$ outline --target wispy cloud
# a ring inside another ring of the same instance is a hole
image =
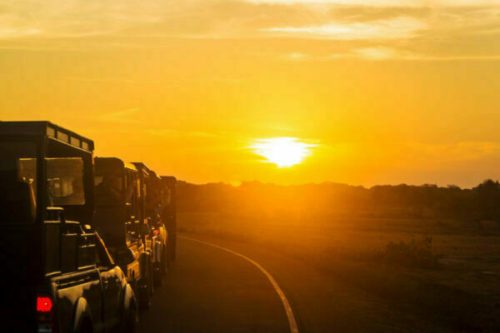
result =
[[[369,48],[364,48],[353,50],[354,54],[355,54],[361,58],[372,60],[385,60],[397,58],[402,56],[400,52],[392,48],[382,47],[371,47]]]
[[[0,6],[0,48],[79,50],[83,47],[130,48],[159,48],[169,44],[164,40],[172,38],[216,40],[229,39],[261,39],[278,38],[289,39],[288,43],[302,43],[298,39],[315,39],[314,50],[300,47],[285,49],[285,44],[276,44],[265,50],[273,56],[284,54],[287,60],[300,61],[319,60],[318,56],[309,54],[321,53],[326,60],[349,58],[372,60],[385,60],[396,59],[415,60],[478,59],[487,60],[496,59],[500,51],[500,0],[259,0],[143,0],[104,1],[92,0],[52,0],[41,3],[37,0],[6,0]],[[263,55],[262,49],[255,51],[248,47],[237,51]],[[74,43],[73,39],[86,37],[86,44]],[[333,49],[329,41],[339,41]],[[404,52],[402,47],[412,51]]]
[[[369,1],[357,0],[246,0],[246,2],[257,4],[288,5],[333,5],[354,6],[377,7],[418,7],[441,6],[459,7],[472,6],[483,6],[500,5],[500,0],[373,0]]]
[[[284,35],[300,37],[310,37],[343,40],[383,39],[399,39],[410,38],[416,36],[418,32],[425,29],[427,25],[424,21],[409,17],[403,16],[384,20],[379,20],[368,22],[357,22],[353,23],[347,22],[335,22],[319,25],[299,26],[276,27],[263,29],[263,31],[280,35]]]
[[[299,52],[292,52],[287,54],[283,57],[287,60],[294,61],[303,61],[307,60],[311,58],[311,56],[305,53]]]
[[[107,34],[125,29],[134,25],[158,22],[165,15],[160,11],[161,5],[159,1],[150,1],[146,4],[132,0],[114,1],[78,1],[54,0],[42,2],[34,0],[25,1],[8,1],[2,4],[0,11],[0,39],[11,39],[34,36],[49,38],[58,37],[77,37]]]
[[[394,60],[401,61],[418,61],[427,62],[452,61],[500,61],[500,54],[484,55],[429,55],[417,53],[411,51],[383,46],[373,46],[375,47],[355,48],[345,52],[340,52],[323,55],[314,55],[298,52],[293,52],[283,55],[282,59],[295,62],[322,62],[344,60],[385,61],[390,61]]]
[[[43,32],[39,29],[34,27],[4,26],[0,28],[0,39],[8,39],[34,36],[39,35]]]

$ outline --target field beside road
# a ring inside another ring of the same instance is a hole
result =
[[[389,331],[468,332],[499,332],[500,322],[500,232],[486,222],[481,230],[472,230],[462,223],[455,221],[415,219],[352,218],[339,216],[328,218],[310,218],[302,216],[240,216],[228,214],[182,213],[179,217],[179,227],[181,232],[239,249],[246,254],[276,267],[266,267],[277,272],[277,278],[286,281],[287,272],[280,272],[279,265],[268,258],[278,256],[301,263],[302,270],[313,270],[321,276],[322,289],[334,288],[338,310],[344,314],[338,318],[337,327],[350,327],[348,322],[342,323],[343,318],[370,318],[381,325],[358,327],[360,332],[368,327],[372,330]],[[308,282],[307,272],[303,272],[305,280],[298,287],[296,282],[282,286],[291,293],[306,292],[295,288],[318,288],[312,280]],[[316,316],[312,315],[303,319],[309,328],[315,327]],[[318,309],[326,307],[318,295]],[[299,296],[296,302],[300,303],[304,297]],[[323,329],[329,325],[316,324]]]

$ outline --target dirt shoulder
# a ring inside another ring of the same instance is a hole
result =
[[[361,256],[345,256],[323,249],[311,248],[299,243],[283,245],[278,242],[263,242],[251,237],[235,237],[223,233],[197,232],[190,232],[189,235],[232,248],[259,260],[270,269],[283,284],[300,310],[305,325],[318,332],[327,332],[333,326],[341,331],[364,332],[412,331],[441,332],[497,332],[500,327],[500,309],[495,295],[484,294],[492,288],[491,286],[484,290],[471,286],[464,288],[472,283],[481,285],[482,277],[469,277],[470,269],[466,267],[461,270],[454,266],[442,266],[431,269],[398,266]]]

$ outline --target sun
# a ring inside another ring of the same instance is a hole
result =
[[[303,142],[297,138],[289,137],[278,137],[274,138],[258,139],[250,146],[254,151],[257,154],[266,158],[270,162],[281,168],[290,167],[301,163],[305,158],[311,154],[311,149],[316,145]]]

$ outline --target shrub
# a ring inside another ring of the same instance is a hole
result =
[[[436,268],[438,265],[438,261],[439,257],[433,253],[432,242],[433,240],[431,236],[425,236],[418,240],[413,237],[410,241],[404,241],[394,242],[392,241],[387,244],[383,252],[382,256],[385,261],[389,263],[412,267],[425,268]]]

